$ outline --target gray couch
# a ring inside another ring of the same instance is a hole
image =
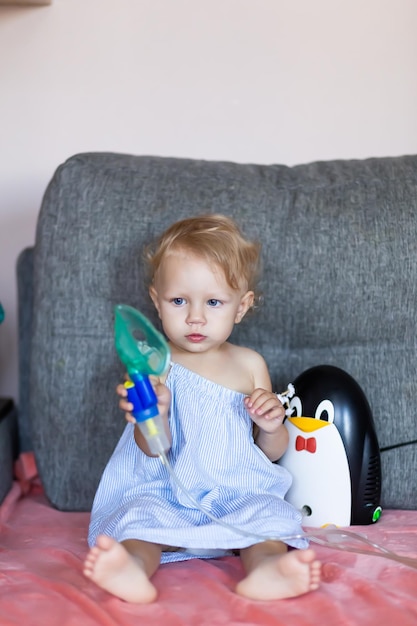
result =
[[[416,336],[417,156],[366,160],[319,162],[295,167],[255,165],[115,154],[77,154],[58,168],[46,191],[39,216],[35,247],[23,250],[18,262],[20,349],[20,386],[19,417],[21,450],[34,450],[45,492],[53,505],[62,510],[89,510],[102,470],[125,424],[114,391],[123,374],[113,344],[113,307],[117,302],[135,305],[158,324],[146,290],[141,254],[144,245],[170,223],[185,216],[205,212],[219,212],[234,216],[247,234],[263,242],[263,306],[237,329],[234,340],[259,350],[267,360],[275,388],[278,392],[309,366],[326,363],[340,366],[359,382],[371,405],[382,454],[382,505],[386,508],[417,508]]]

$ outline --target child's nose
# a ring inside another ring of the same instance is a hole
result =
[[[202,309],[203,308],[198,305],[193,305],[189,307],[189,309],[186,321],[189,325],[195,324],[199,324],[204,323],[205,319],[204,314]]]

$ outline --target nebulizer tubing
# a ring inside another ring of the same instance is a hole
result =
[[[413,568],[417,569],[417,559],[400,555],[368,539],[364,535],[330,525],[321,528],[311,529],[299,533],[288,535],[268,536],[246,531],[227,523],[213,515],[198,503],[196,499],[192,497],[188,491],[178,478],[169,462],[165,451],[160,450],[159,455],[163,463],[166,467],[172,480],[183,493],[191,504],[215,523],[242,536],[258,541],[280,541],[286,543],[297,540],[307,539],[319,545],[337,550],[359,554],[383,557],[390,560],[398,562]],[[347,541],[358,542],[363,547],[356,547],[346,543]]]
[[[170,349],[164,338],[139,311],[126,305],[117,305],[115,309],[115,346],[120,359],[126,367],[130,380],[125,383],[128,399],[134,406],[132,413],[136,420],[136,424],[140,429],[147,442],[151,454],[158,455],[167,470],[172,481],[186,497],[191,505],[215,523],[235,533],[258,542],[269,541],[280,541],[286,543],[298,540],[307,539],[319,545],[341,551],[382,557],[417,569],[417,559],[400,555],[382,546],[367,539],[364,535],[330,525],[320,528],[305,530],[301,533],[289,535],[265,536],[236,527],[213,515],[198,503],[182,483],[174,471],[167,455],[170,445],[157,405],[157,399],[148,375],[160,376],[167,371],[170,361]],[[285,395],[293,393],[290,385],[288,390],[277,397],[284,399]],[[349,541],[359,543],[360,547],[352,545]],[[140,331],[141,338],[134,336]]]

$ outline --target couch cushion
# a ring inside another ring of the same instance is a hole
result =
[[[34,310],[30,384],[30,413],[32,442],[47,495],[56,507],[69,510],[89,508],[101,473],[124,425],[114,390],[123,373],[112,343],[113,306],[118,302],[136,306],[158,324],[146,288],[141,253],[144,245],[173,221],[198,212],[221,212],[235,217],[248,235],[263,241],[263,306],[235,330],[234,340],[252,346],[265,356],[278,391],[309,366],[326,363],[345,369],[360,383],[371,404],[381,447],[417,440],[417,428],[413,407],[417,384],[414,376],[416,323],[415,319],[417,172],[417,157],[322,162],[293,167],[256,165],[109,154],[80,154],[60,165],[45,194],[38,224],[34,260]],[[383,505],[407,508],[417,507],[416,448],[411,445],[383,453]]]

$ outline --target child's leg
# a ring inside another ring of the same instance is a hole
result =
[[[102,588],[116,596],[129,602],[142,603],[149,603],[156,599],[157,592],[150,579],[160,562],[162,548],[160,545],[133,539],[119,543],[112,538],[105,535],[100,535],[95,546],[89,551],[84,563],[84,574]]]
[[[267,541],[240,550],[241,559],[247,575],[236,587],[236,592],[251,599],[264,600],[280,599],[298,596],[318,588],[321,576],[321,563],[315,559],[315,554],[313,550],[293,550],[288,552],[287,545],[281,542]]]

